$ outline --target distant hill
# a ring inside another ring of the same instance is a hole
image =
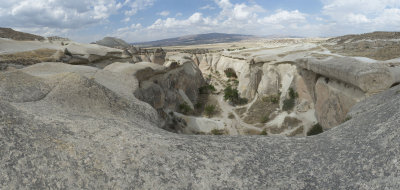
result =
[[[31,34],[22,32],[16,31],[10,28],[1,28],[0,26],[0,38],[5,38],[22,41],[28,41],[41,40],[45,40],[45,38],[41,36]]]
[[[158,47],[171,46],[175,46],[196,45],[203,44],[224,43],[235,42],[244,40],[248,39],[257,38],[257,37],[249,35],[232,34],[216,33],[210,33],[206,34],[201,34],[184,36],[180,37],[154,41],[138,43],[134,43],[132,44],[136,46],[147,47],[155,47],[160,46]]]
[[[356,34],[341,36],[329,39],[328,41],[331,42],[337,42],[338,44],[342,44],[346,42],[353,42],[363,40],[387,40],[400,39],[400,32],[390,32],[380,31],[376,31],[376,32],[360,34]]]
[[[101,40],[95,42],[96,44],[109,47],[116,48],[129,48],[131,45],[124,41],[124,40],[113,37],[106,37]]]

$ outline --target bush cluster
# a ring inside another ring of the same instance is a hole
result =
[[[231,68],[229,68],[224,71],[227,77],[230,78],[237,78],[236,72]]]
[[[211,117],[216,113],[217,107],[215,105],[209,104],[207,105],[206,105],[204,110],[206,115],[209,117]]]
[[[263,102],[270,102],[274,104],[275,104],[279,103],[280,97],[280,96],[281,95],[278,94],[274,95],[264,96],[262,99]]]
[[[322,126],[318,123],[313,126],[312,127],[307,133],[307,136],[310,136],[319,134],[323,132],[323,130]]]
[[[187,114],[191,113],[193,111],[191,107],[186,103],[188,102],[185,102],[179,105],[179,112],[186,115]]]
[[[215,88],[212,84],[208,84],[208,85],[203,86],[199,88],[199,93],[202,94],[206,94],[211,93],[217,90]]]
[[[283,103],[283,108],[281,108],[285,111],[288,111],[293,109],[295,105],[295,101],[299,96],[297,92],[295,92],[293,88],[290,88],[289,91],[289,99],[284,100]]]
[[[249,101],[248,100],[244,98],[240,98],[238,91],[236,88],[232,88],[232,86],[227,86],[224,90],[224,99],[230,101],[235,104],[245,104]]]

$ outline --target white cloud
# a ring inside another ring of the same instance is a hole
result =
[[[371,32],[375,30],[399,30],[400,22],[400,0],[323,0],[324,5],[322,11],[323,14],[329,17],[329,21],[333,23],[332,27],[341,28],[341,32],[331,28],[324,32],[329,33],[333,31],[338,34],[351,33]]]
[[[157,14],[165,17],[169,15],[171,13],[168,11],[163,11],[161,12],[160,12]]]
[[[253,19],[257,17],[257,13],[261,13],[266,11],[262,8],[262,7],[256,4],[250,5],[244,4],[246,3],[237,4],[233,4],[228,0],[215,0],[216,4],[222,9],[219,15],[219,19],[236,20],[240,20]]]
[[[123,5],[115,0],[101,0],[97,1],[89,0],[73,0],[69,1],[59,0],[22,0],[18,1],[0,0],[0,3],[2,7],[0,18],[2,24],[15,27],[35,28],[36,27],[63,28],[78,28],[105,20],[112,14],[116,13],[119,8]]]
[[[118,30],[111,35],[117,36],[131,42],[156,40],[159,39],[194,34],[213,32],[250,34],[260,35],[279,34],[291,34],[290,32],[297,30],[296,35],[304,35],[312,33],[314,35],[319,32],[315,26],[307,23],[307,15],[297,10],[292,11],[284,10],[278,10],[266,16],[262,17],[258,16],[258,14],[265,14],[266,12],[262,7],[254,3],[250,4],[243,3],[237,4],[233,4],[228,0],[215,0],[216,5],[221,9],[217,17],[206,16],[199,12],[195,12],[190,16],[183,19],[174,18],[158,19],[152,24],[149,26],[138,29],[130,29]]]
[[[285,22],[294,23],[298,23],[305,22],[306,20],[306,16],[305,14],[298,11],[299,10],[291,11],[281,10],[277,10],[275,14],[265,17],[259,20],[260,23],[269,24],[279,24]]]
[[[202,7],[200,7],[200,10],[212,10],[217,9],[215,7],[208,4]]]
[[[126,11],[125,10],[125,15],[130,16],[135,15],[138,11],[143,10],[154,5],[155,0],[125,0],[124,5],[126,5],[130,7],[130,9]]]

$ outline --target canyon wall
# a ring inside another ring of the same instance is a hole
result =
[[[291,88],[299,95],[296,99],[294,112],[298,115],[309,111],[313,112],[319,124],[325,129],[329,129],[338,125],[349,119],[346,116],[353,105],[367,97],[386,90],[396,83],[400,82],[399,76],[400,70],[398,66],[391,67],[384,63],[348,57],[339,57],[328,55],[312,55],[314,50],[310,49],[302,51],[282,48],[281,52],[271,52],[258,50],[254,51],[246,51],[226,52],[198,54],[193,54],[192,58],[202,71],[204,76],[214,72],[219,73],[222,78],[226,78],[224,72],[228,69],[234,70],[237,76],[239,83],[237,88],[241,96],[251,101],[257,98],[279,94],[280,96],[280,108],[283,108],[285,100],[289,99],[289,92]]]

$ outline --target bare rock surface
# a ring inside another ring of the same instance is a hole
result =
[[[66,71],[61,78],[59,72],[44,75],[37,70],[28,72],[30,67],[23,71],[14,71],[0,74],[0,78],[5,78],[15,82],[15,88],[2,88],[7,85],[8,80],[0,80],[0,186],[6,189],[44,189],[48,188],[63,189],[209,189],[383,189],[399,189],[400,121],[400,85],[362,101],[350,111],[352,119],[339,126],[317,136],[298,138],[291,138],[256,136],[187,136],[170,133],[160,129],[156,111],[148,105],[136,99],[130,99],[100,80],[103,76],[95,76],[99,69],[94,70],[93,79],[79,71]],[[29,93],[47,95],[33,96],[18,96],[17,99],[4,98],[5,90],[10,94],[21,94],[28,93],[20,90],[25,81],[33,81]],[[122,79],[131,77],[119,74],[113,77]],[[112,71],[105,71],[104,75],[113,75]]]

